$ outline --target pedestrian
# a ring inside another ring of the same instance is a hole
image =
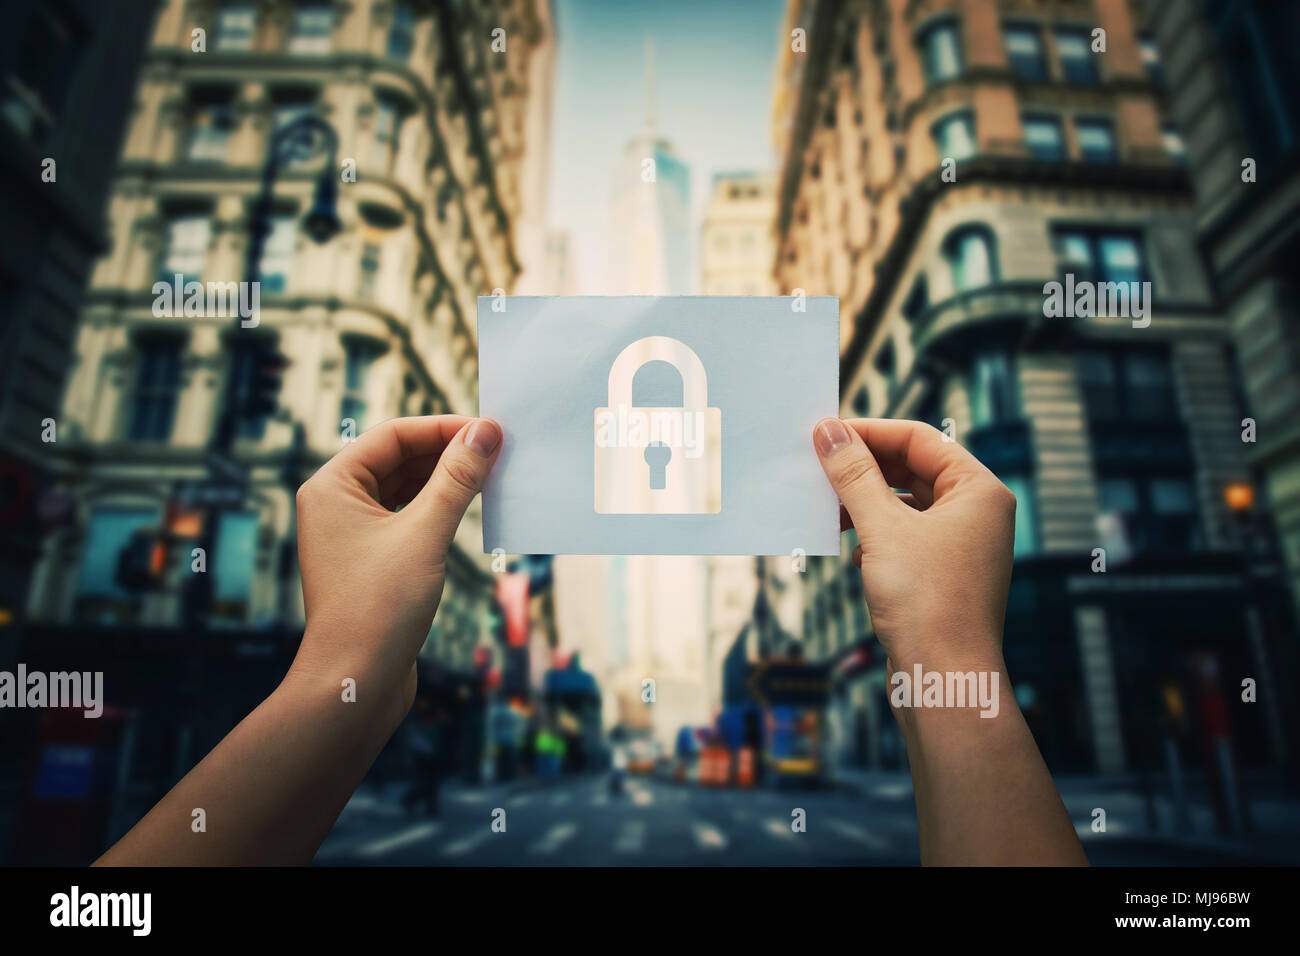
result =
[[[283,682],[97,862],[107,865],[284,864],[309,863],[360,779],[411,708],[416,691],[416,658],[429,633],[443,591],[448,551],[466,509],[496,461],[504,436],[491,420],[432,415],[385,422],[347,444],[298,490],[298,548],[307,621],[297,654]],[[1002,655],[1002,632],[1011,572],[1015,497],[985,466],[930,425],[906,421],[825,419],[815,427],[811,443],[859,541],[852,558],[861,569],[866,604],[891,675],[923,669],[982,673],[1003,690],[996,714],[967,707],[892,707],[909,756],[917,802],[921,859],[928,864],[1087,864],[1081,843],[1013,696]],[[183,839],[196,806],[224,824],[220,839]]]

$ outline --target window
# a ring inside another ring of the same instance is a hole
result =
[[[272,121],[272,135],[276,134],[303,117],[315,114],[317,107],[317,95],[313,90],[281,90],[275,94]],[[302,162],[307,160],[292,160],[291,164]]]
[[[1121,352],[1088,348],[1077,355],[1079,378],[1089,418],[1095,422],[1113,422],[1119,420],[1142,423],[1169,423],[1178,419],[1178,402],[1168,356],[1162,352],[1128,351]]]
[[[1096,84],[1100,79],[1091,49],[1089,33],[1079,30],[1063,30],[1056,33],[1056,47],[1063,75],[1067,82],[1084,85]]]
[[[1004,42],[1012,70],[1019,78],[1029,81],[1043,81],[1047,79],[1047,72],[1039,30],[1035,27],[1027,26],[1007,26],[1004,30]]]
[[[180,383],[180,360],[182,340],[179,336],[157,336],[141,339],[138,343],[136,376],[127,436],[132,440],[149,441],[168,441],[171,436]]]
[[[976,153],[973,115],[967,111],[943,117],[933,125],[932,132],[940,158],[965,159]]]
[[[902,313],[909,322],[916,322],[929,306],[927,281],[924,272],[916,278],[902,306]]]
[[[291,214],[274,216],[272,220],[260,263],[259,278],[262,292],[277,293],[284,291],[293,266],[298,240],[297,218]]]
[[[1057,231],[1054,236],[1054,244],[1063,269],[1074,273],[1076,278],[1100,282],[1144,282],[1147,277],[1140,239],[1136,234],[1067,229]]]
[[[130,540],[134,532],[152,525],[157,519],[156,512],[148,509],[98,509],[91,516],[82,554],[77,596],[85,598],[126,598],[128,594],[116,585],[117,561],[120,553]]]
[[[997,270],[991,234],[983,227],[963,229],[949,236],[944,245],[944,253],[952,269],[954,289],[958,293],[987,286],[996,280]]]
[[[367,242],[363,244],[360,264],[361,274],[359,288],[359,293],[362,298],[369,299],[374,297],[380,265],[381,247],[375,242]]]
[[[278,132],[302,117],[314,113],[316,109],[316,94],[312,92],[295,90],[290,92],[282,92],[276,95],[273,110],[273,131]]]
[[[200,280],[203,270],[210,240],[210,220],[207,212],[174,214],[167,222],[165,237],[165,247],[160,266],[159,279],[171,283],[176,274],[181,274],[183,283]]]
[[[366,394],[370,369],[374,361],[382,351],[382,347],[376,343],[365,339],[350,339],[345,344],[345,364],[344,393],[339,417],[355,421],[358,432],[364,430],[367,409]]]
[[[82,58],[84,31],[60,9],[61,4],[47,3],[27,4],[26,22],[19,32],[21,42],[14,40],[16,62],[11,71],[6,64],[0,89],[0,110],[25,136],[42,139],[51,132],[63,107],[72,79]],[[19,14],[6,13],[6,20]]]
[[[1077,119],[1075,125],[1081,158],[1086,162],[1097,163],[1113,163],[1116,158],[1116,152],[1113,128],[1108,120],[1089,120]]]
[[[1162,144],[1170,157],[1178,166],[1186,166],[1187,159],[1184,141],[1178,131],[1170,127],[1165,127],[1162,131]]]
[[[970,382],[970,402],[972,429],[1019,420],[1020,416],[1012,364],[1008,355],[1002,351],[991,351],[977,355],[972,364]]]
[[[310,55],[328,54],[331,49],[331,41],[334,24],[334,12],[331,5],[319,3],[304,3],[295,7],[287,51],[293,54]]]
[[[225,512],[218,519],[215,567],[213,618],[232,623],[245,623],[251,601],[253,580],[256,566],[258,517],[255,513],[241,512]]]
[[[1063,136],[1060,121],[1054,117],[1042,115],[1028,115],[1023,118],[1026,144],[1031,156],[1036,159],[1046,161],[1061,161],[1065,156]]]
[[[253,42],[256,26],[256,7],[250,3],[231,2],[223,4],[217,13],[215,47],[218,52],[249,51],[253,49]]]
[[[1300,34],[1300,4],[1233,2],[1215,2],[1208,11],[1213,17],[1212,27],[1221,53],[1219,61],[1229,76],[1236,107],[1253,157],[1261,164],[1292,149],[1300,135],[1300,104],[1292,93],[1300,84],[1300,60],[1294,53],[1294,37]]]
[[[924,73],[928,83],[932,84],[956,77],[962,72],[962,63],[958,25],[951,21],[945,21],[931,26],[920,35],[920,42]]]
[[[414,48],[415,17],[410,2],[399,1],[394,6],[387,44],[388,55],[397,59],[406,60]]]
[[[193,115],[185,158],[193,161],[222,162],[226,156],[229,138],[236,125],[232,91],[225,89],[195,91],[191,96]]]
[[[1164,75],[1157,45],[1149,35],[1139,35],[1138,40],[1139,53],[1144,68],[1152,83],[1160,86],[1164,86]]]
[[[385,172],[390,170],[398,149],[400,128],[404,117],[404,110],[398,102],[390,96],[381,95],[376,98],[375,141],[375,164],[378,169]]]
[[[1195,493],[1191,480],[1185,476],[1102,476],[1098,483],[1099,502],[1102,513],[1118,514],[1123,520],[1129,546],[1135,551],[1165,553],[1193,550],[1201,546]]]
[[[1022,475],[998,476],[1016,499],[1016,508],[1014,522],[1013,557],[1021,557],[1034,553],[1037,549],[1036,512],[1032,478]]]

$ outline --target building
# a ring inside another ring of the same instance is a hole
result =
[[[542,275],[545,176],[534,171],[545,155],[554,43],[549,2],[524,0],[483,5],[452,2],[167,2],[159,4],[107,209],[112,235],[85,299],[62,408],[54,486],[76,504],[70,521],[45,538],[29,594],[30,647],[52,655],[61,642],[94,635],[110,673],[121,668],[125,647],[159,649],[164,673],[179,661],[175,646],[281,661],[296,643],[304,618],[293,556],[295,486],[367,426],[408,414],[477,413],[476,296],[512,291],[527,267]],[[424,653],[444,670],[465,672],[477,665],[475,648],[491,641],[492,556],[482,556],[480,516],[473,505],[449,555],[448,584]],[[213,305],[212,289],[249,279],[249,235],[257,228],[259,189],[271,144],[286,150],[272,189],[269,222],[256,276],[261,304],[254,322]],[[267,375],[257,358],[278,353],[288,359],[271,408],[240,408],[229,449],[211,453],[226,390],[242,395]],[[140,530],[169,545],[146,588],[124,589],[118,560]],[[204,573],[213,575],[202,643],[192,632],[193,545],[206,539],[214,549]],[[241,716],[259,686],[231,696],[227,710],[182,747],[177,767]],[[165,288],[182,279],[208,291],[206,301],[168,310]],[[278,133],[310,116],[315,140],[287,140]],[[339,233],[305,234],[320,215],[337,217]],[[220,668],[190,664],[206,680]],[[217,521],[209,541],[199,521]],[[225,494],[220,512],[204,505]]]
[[[771,175],[745,171],[715,174],[703,217],[698,245],[700,266],[699,292],[709,295],[774,295],[776,287],[772,275],[775,204],[774,179]],[[708,559],[708,642],[706,652],[710,713],[720,713],[724,704],[724,665],[739,632],[751,618],[758,583],[753,558],[729,556]]]
[[[1149,4],[1151,30],[1167,86],[1172,117],[1185,143],[1185,162],[1195,189],[1197,234],[1219,303],[1233,336],[1248,413],[1255,421],[1255,440],[1246,445],[1247,460],[1276,523],[1293,598],[1300,608],[1300,329],[1294,264],[1300,254],[1300,104],[1296,100],[1297,70],[1290,42],[1300,27],[1300,10],[1293,5],[1246,2],[1206,2],[1182,4]]]
[[[795,2],[786,27],[806,30],[806,52],[784,51],[775,123],[784,163],[778,187],[776,277],[781,290],[840,295],[844,321],[841,367],[842,415],[929,420],[986,462],[1017,495],[1015,566],[1004,645],[1018,700],[1052,769],[1116,771],[1160,767],[1167,738],[1190,765],[1219,761],[1210,712],[1226,712],[1237,757],[1245,765],[1271,765],[1286,754],[1288,735],[1276,692],[1267,706],[1236,706],[1245,675],[1277,689],[1282,628],[1276,587],[1247,572],[1240,522],[1224,492],[1248,476],[1228,332],[1194,244],[1196,215],[1176,127],[1167,111],[1161,68],[1137,2],[1108,0],[1049,5],[991,0]],[[836,696],[844,764],[888,765],[892,757],[882,661],[863,614],[860,576],[848,560],[810,559],[794,585],[803,591],[805,654],[831,663],[842,678]],[[1053,283],[1113,296],[1099,316],[1061,312]]]
[[[653,44],[647,40],[647,103],[644,130],[627,141],[611,173],[611,208],[605,293],[612,295],[679,295],[691,292],[690,257],[690,177],[688,167],[677,154],[671,142],[658,134],[654,113]]]
[[[722,173],[714,175],[712,193],[705,209],[700,238],[700,293],[710,295],[772,295],[775,287],[771,268],[773,256],[772,234],[775,208],[772,177],[753,173]]]
[[[0,658],[11,659],[13,649],[3,635],[16,635],[43,529],[36,516],[58,517],[64,503],[47,495],[58,438],[57,418],[77,328],[79,299],[94,261],[110,244],[103,211],[135,86],[135,79],[155,5],[149,0],[122,3],[112,19],[97,17],[94,3],[84,0],[57,6],[28,0],[6,0],[0,7],[6,29],[0,40],[0,151],[0,228],[8,239],[0,253],[0,499],[0,615]]]

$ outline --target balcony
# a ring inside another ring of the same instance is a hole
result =
[[[1017,323],[1023,324],[1043,315],[1043,282],[1039,280],[1019,280],[998,283],[960,293],[931,306],[913,321],[912,340],[918,356],[930,352],[948,352],[954,354],[965,351],[971,340],[985,335],[996,326]]]

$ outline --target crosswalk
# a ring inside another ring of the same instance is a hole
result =
[[[642,859],[653,865],[669,859],[723,862],[763,855],[777,859],[811,861],[830,853],[838,857],[892,862],[915,852],[915,835],[905,822],[876,815],[855,817],[852,805],[845,803],[792,815],[790,796],[761,791],[739,794],[666,787],[635,779],[627,782],[622,794],[612,794],[605,783],[517,793],[470,789],[449,794],[446,813],[438,820],[415,821],[386,812],[382,802],[366,796],[351,804],[317,858],[317,862],[482,864],[600,862],[633,864]],[[505,809],[501,827],[491,825],[501,809]]]

